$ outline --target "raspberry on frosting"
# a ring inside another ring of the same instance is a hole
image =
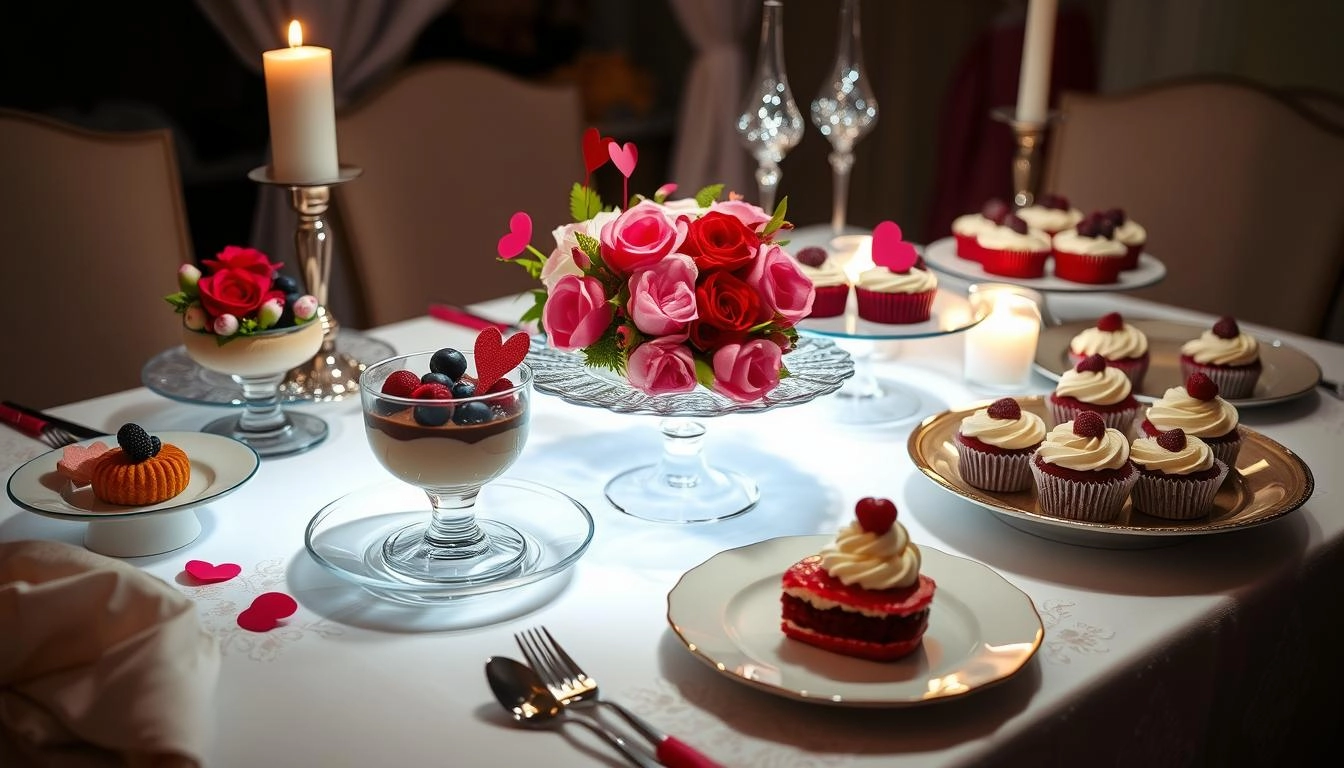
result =
[[[1091,438],[1100,438],[1106,433],[1106,427],[1104,421],[1100,415],[1093,411],[1082,411],[1074,418],[1072,430],[1076,436]]]

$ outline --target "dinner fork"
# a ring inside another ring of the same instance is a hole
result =
[[[586,673],[567,653],[544,626],[515,633],[515,639],[527,662],[538,674],[551,692],[566,706],[591,706],[606,705],[655,746],[657,759],[664,765],[676,768],[719,768],[719,764],[685,743],[665,733],[617,702],[601,698],[597,681]]]
[[[59,449],[77,442],[79,438],[63,428],[35,417],[10,408],[0,408],[0,420],[13,426],[21,432],[39,440],[52,449]]]

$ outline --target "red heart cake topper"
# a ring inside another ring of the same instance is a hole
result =
[[[522,362],[530,348],[530,339],[526,333],[515,333],[505,342],[499,329],[494,327],[490,327],[481,331],[476,339],[474,348],[477,380],[476,385],[477,391],[483,393]]]
[[[201,560],[191,560],[186,563],[184,570],[190,576],[200,582],[215,583],[229,580],[241,574],[241,568],[238,564],[230,563],[221,563],[217,565]]]
[[[628,179],[633,173],[637,162],[638,152],[635,144],[631,141],[621,145],[613,140],[607,147],[610,158],[622,175]]]
[[[597,127],[590,127],[584,133],[582,139],[582,149],[586,171],[592,173],[606,164],[610,158],[607,147],[616,141],[610,137],[602,137]]]
[[[532,220],[527,213],[520,211],[511,216],[509,222],[510,232],[499,239],[496,251],[501,259],[511,259],[522,253],[529,245],[533,230]]]
[[[280,620],[294,614],[299,606],[291,596],[277,592],[267,592],[256,597],[251,606],[238,614],[237,623],[241,628],[254,632],[265,632],[278,626]]]
[[[901,228],[894,221],[883,221],[874,228],[872,239],[872,256],[874,264],[884,267],[893,272],[907,272],[916,262],[918,255],[913,245],[903,240]]]

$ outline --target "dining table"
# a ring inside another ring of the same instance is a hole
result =
[[[1344,662],[1340,591],[1344,586],[1344,402],[1317,387],[1282,402],[1240,410],[1241,424],[1277,442],[1309,466],[1315,489],[1303,505],[1262,525],[1112,548],[1064,541],[1024,529],[934,482],[913,463],[907,441],[925,418],[999,397],[965,380],[963,333],[869,344],[871,370],[919,395],[918,414],[893,424],[865,425],[844,417],[845,397],[833,393],[799,405],[705,419],[704,451],[713,463],[747,474],[759,484],[759,502],[745,513],[713,522],[680,524],[644,520],[615,508],[603,494],[608,479],[662,450],[657,416],[613,412],[535,393],[527,445],[506,476],[562,491],[588,510],[594,525],[591,543],[572,568],[516,590],[435,605],[406,605],[380,598],[320,567],[305,548],[305,529],[318,512],[337,498],[391,479],[369,450],[358,399],[289,406],[324,418],[331,430],[324,442],[298,455],[265,458],[250,481],[198,510],[203,532],[184,548],[127,561],[189,597],[222,654],[205,763],[212,766],[541,766],[622,765],[619,755],[585,729],[524,729],[495,701],[483,670],[490,656],[521,657],[514,633],[543,625],[601,685],[601,691],[725,766],[1283,765],[1288,755],[1337,756],[1344,743]],[[688,572],[717,555],[781,537],[834,535],[863,497],[891,498],[913,542],[929,550],[978,563],[1026,595],[1042,629],[1030,660],[1006,679],[953,696],[857,708],[754,686],[697,656],[669,622],[669,595]],[[52,414],[109,432],[130,421],[156,431],[197,430],[221,413],[218,406],[172,400],[140,387],[54,408]],[[1209,315],[1105,291],[1049,295],[1050,311],[1060,320],[1096,318],[1105,312],[1209,325]],[[475,330],[427,315],[363,331],[402,352],[470,345]],[[0,500],[0,541],[51,539],[82,546],[85,525],[33,514],[8,499]],[[1244,329],[1313,358],[1326,379],[1344,379],[1344,345],[1244,323]],[[236,618],[257,594],[275,591],[295,597],[299,609],[268,633],[244,630]],[[0,430],[0,464],[6,474],[50,448],[13,430]],[[181,576],[192,559],[241,565],[237,578],[203,586]],[[531,297],[508,296],[470,306],[478,316],[517,320]],[[1047,395],[1055,384],[1037,370],[1018,395]]]

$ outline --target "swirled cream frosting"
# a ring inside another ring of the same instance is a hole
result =
[[[857,284],[867,290],[883,293],[920,293],[936,289],[938,282],[932,271],[924,269],[912,268],[905,273],[893,272],[884,267],[877,267],[863,271],[859,276]]]
[[[797,261],[798,269],[817,287],[848,286],[848,280],[843,268],[838,265],[835,259],[828,258],[818,267],[813,267]]]
[[[1031,228],[1053,233],[1069,229],[1077,225],[1083,218],[1083,213],[1076,208],[1062,209],[1032,205],[1020,209],[1015,213]]]
[[[1235,406],[1219,396],[1207,401],[1190,396],[1183,386],[1168,388],[1161,399],[1148,408],[1145,418],[1161,431],[1180,428],[1189,436],[1202,437],[1219,437],[1230,433],[1238,426],[1239,416]]]
[[[1220,337],[1213,330],[1205,330],[1198,339],[1191,340],[1182,345],[1181,353],[1194,359],[1196,363],[1205,364],[1235,366],[1252,364],[1259,359],[1258,342],[1254,337],[1244,332],[1239,332],[1234,338],[1228,339]]]
[[[869,590],[879,590],[908,587],[917,582],[921,563],[920,549],[909,539],[907,530],[899,521],[893,522],[892,527],[880,535],[864,530],[857,521],[853,521],[839,531],[833,541],[822,548],[819,554],[821,566],[829,575],[847,585],[857,585]]]
[[[977,236],[998,226],[994,221],[979,213],[960,215],[953,220],[951,229],[954,234],[965,236]]]
[[[1142,245],[1146,242],[1147,236],[1146,229],[1141,225],[1131,219],[1127,219],[1124,223],[1114,229],[1113,238],[1128,246]]]
[[[1073,397],[1083,402],[1101,405],[1110,405],[1118,403],[1129,397],[1131,393],[1131,385],[1127,376],[1118,368],[1108,366],[1100,372],[1068,370],[1063,373],[1054,391],[1055,395]]]
[[[1018,419],[998,419],[990,416],[988,407],[977,410],[962,420],[959,429],[962,435],[975,438],[987,444],[1007,450],[1019,450],[1037,446],[1045,438],[1047,431],[1044,421],[1037,414],[1024,410]]]
[[[1123,256],[1128,252],[1125,244],[1117,240],[1099,237],[1089,237],[1078,233],[1076,229],[1067,229],[1053,236],[1053,244],[1056,249],[1065,253],[1095,256],[1117,257]]]
[[[1147,470],[1158,471],[1170,475],[1186,475],[1204,471],[1214,466],[1214,456],[1208,445],[1196,437],[1187,436],[1183,448],[1178,451],[1172,451],[1158,443],[1157,438],[1143,437],[1135,440],[1131,447],[1130,456],[1132,461]]]
[[[1109,360],[1116,360],[1141,357],[1148,352],[1148,340],[1145,334],[1126,322],[1118,331],[1103,331],[1095,326],[1088,327],[1073,337],[1069,346],[1071,352],[1084,357],[1097,354]]]
[[[1044,462],[1068,469],[1082,471],[1093,471],[1123,468],[1129,460],[1129,442],[1121,432],[1109,427],[1100,437],[1085,437],[1073,433],[1073,420],[1058,425],[1048,433],[1045,440],[1037,450],[1037,456]]]
[[[1051,237],[1040,229],[1029,228],[1026,234],[1019,233],[1008,227],[1000,226],[977,236],[977,243],[983,248],[998,250],[1043,252],[1051,250]]]

